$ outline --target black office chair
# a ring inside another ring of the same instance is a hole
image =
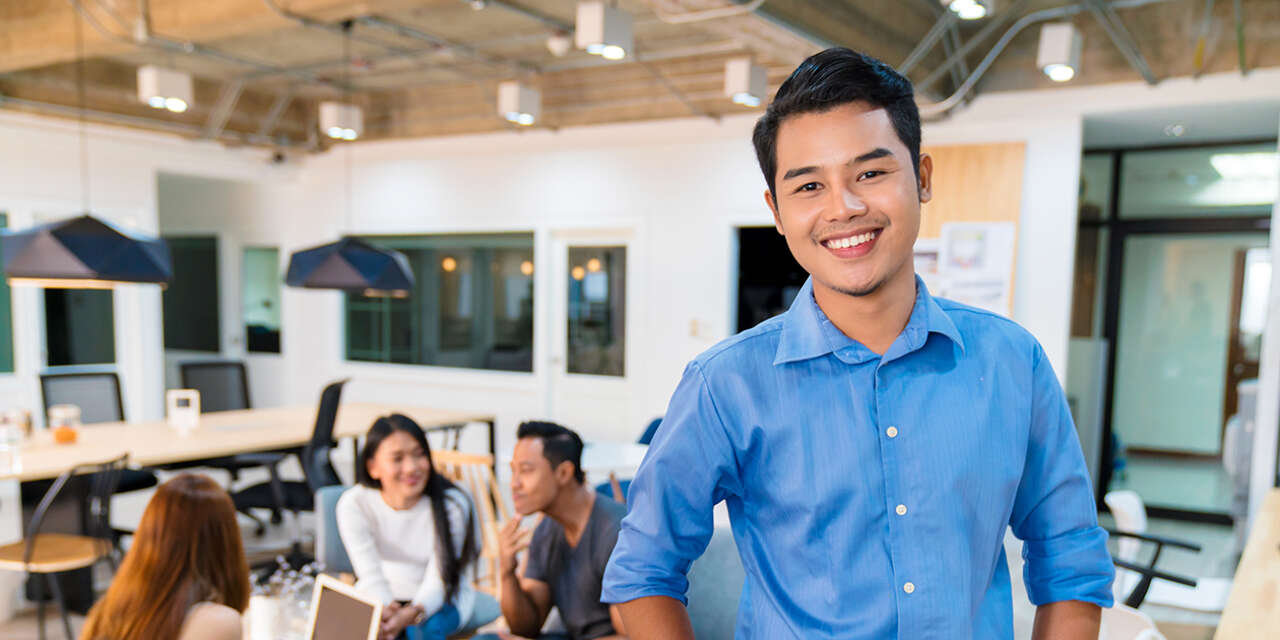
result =
[[[251,409],[251,405],[246,366],[241,361],[193,361],[179,364],[182,388],[197,390],[200,394],[200,408],[202,413]],[[205,467],[218,469],[228,472],[232,484],[238,481],[240,472],[247,469],[261,467],[260,463],[234,456],[223,456],[166,465],[162,468],[166,470],[183,470],[195,467]],[[246,510],[241,512],[255,523],[259,531],[265,530],[265,523],[254,514]],[[271,521],[276,524],[282,522],[282,509],[272,508]],[[294,450],[284,450],[276,452],[286,456]]]
[[[198,361],[181,363],[179,369],[183,388],[200,391],[201,413],[249,409],[251,405],[245,365],[237,361]]]
[[[127,464],[127,455],[104,463],[79,465],[63,473],[52,482],[36,508],[27,526],[23,540],[0,547],[0,569],[25,572],[29,583],[34,583],[37,606],[38,637],[42,640],[46,637],[44,624],[45,604],[43,590],[46,585],[60,609],[66,640],[75,640],[68,616],[68,604],[59,581],[59,574],[69,571],[90,569],[105,557],[116,568],[111,553],[116,539],[110,525],[110,501],[117,490]],[[64,491],[68,493],[81,493],[83,535],[43,532],[49,509]]]
[[[342,484],[329,459],[329,453],[336,445],[333,434],[342,389],[347,380],[343,379],[327,385],[322,392],[311,440],[298,455],[305,481],[282,481],[278,467],[287,457],[285,453],[242,454],[236,458],[268,467],[270,480],[233,493],[232,498],[238,511],[243,513],[250,509],[265,509],[282,508],[294,513],[295,519],[300,511],[314,511],[314,493],[321,487]],[[300,566],[310,561],[301,551],[300,535],[295,535],[289,559],[294,566]],[[261,536],[266,530],[260,525],[256,533]]]
[[[125,421],[120,384],[116,372],[85,372],[80,373],[46,373],[40,375],[42,397],[46,418],[50,407],[60,404],[71,404],[80,408],[82,425],[107,422],[120,422]],[[124,493],[155,487],[159,482],[154,473],[142,470],[124,469],[117,492]],[[45,483],[39,490],[41,494],[49,487]]]
[[[1164,547],[1178,548],[1196,552],[1202,551],[1200,546],[1189,542],[1149,534],[1124,531],[1108,528],[1109,535],[1114,538],[1128,538],[1138,540],[1155,545],[1154,553],[1148,562],[1141,564],[1113,557],[1112,561],[1116,567],[1138,573],[1141,577],[1125,598],[1124,605],[1137,609],[1143,604],[1153,581],[1158,579],[1192,588],[1197,587],[1197,581],[1192,578],[1162,571],[1155,568]]]

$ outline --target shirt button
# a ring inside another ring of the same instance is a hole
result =
[[[912,594],[915,590],[915,585],[911,582],[906,582],[903,586],[903,591],[907,594]]]
[[[895,426],[890,426],[886,431],[886,435],[890,438],[895,438],[898,434],[898,430]]]
[[[895,510],[898,516],[905,516],[907,512],[907,507],[902,504],[898,504]]]

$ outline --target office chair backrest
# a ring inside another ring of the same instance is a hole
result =
[[[179,365],[183,388],[194,389],[200,392],[201,413],[247,409],[251,408],[246,369],[242,362],[232,361],[185,362]]]
[[[308,485],[313,492],[323,487],[341,483],[339,478],[329,459],[329,451],[334,446],[333,433],[343,387],[348,380],[344,379],[328,384],[322,392],[311,440],[304,448],[301,462]]]
[[[650,444],[664,417],[660,416],[653,419],[648,425],[638,441],[639,444],[646,445]]]
[[[81,422],[86,424],[124,421],[124,414],[119,380],[115,372],[97,372],[93,373],[72,373],[44,374],[40,375],[42,396],[46,417],[51,406],[62,404],[76,405],[81,411]]]
[[[1104,497],[1104,501],[1113,515],[1117,530],[1134,533],[1145,533],[1147,528],[1147,519],[1145,505],[1139,494],[1131,490],[1109,491]],[[1117,543],[1117,556],[1123,561],[1134,562],[1138,555],[1142,542],[1132,538],[1122,538]]]

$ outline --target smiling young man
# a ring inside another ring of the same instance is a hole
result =
[[[1061,388],[1039,344],[1027,331],[997,315],[932,297],[912,269],[922,204],[931,198],[932,159],[920,152],[920,123],[910,83],[885,64],[847,49],[830,49],[807,59],[782,86],[754,131],[754,143],[768,187],[765,199],[794,257],[811,276],[787,313],[724,341],[690,363],[629,493],[629,510],[605,576],[603,600],[618,605],[631,638],[673,640],[693,637],[685,608],[686,573],[713,533],[713,505],[725,500],[747,576],[737,618],[737,638],[1012,639],[1011,585],[1002,543],[1007,526],[1025,542],[1025,583],[1036,606],[1035,638],[1096,640],[1101,606],[1110,606],[1113,572],[1074,427]]]

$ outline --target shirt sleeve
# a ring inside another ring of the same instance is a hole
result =
[[[1113,603],[1112,585],[1114,570],[1106,544],[1108,534],[1098,526],[1095,500],[1079,441],[1062,389],[1041,348],[1036,344],[1033,366],[1031,424],[1024,471],[1016,494],[1010,521],[1014,534],[1023,541],[1024,580],[1029,598],[1036,606],[1058,601],[1075,600],[1111,607]]]
[[[728,495],[740,493],[737,458],[700,366],[690,363],[672,398],[666,414],[631,485],[627,515],[622,522],[616,545],[603,579],[602,602],[615,604],[649,596],[668,596],[686,604],[687,573],[693,561],[703,553],[713,532],[713,507]]]
[[[441,571],[442,567],[437,554],[433,553],[420,585],[411,602],[422,607],[427,616],[431,616],[444,606],[445,587]],[[447,492],[444,501],[455,557],[461,555],[466,533],[472,528],[472,519],[469,499],[459,492]],[[470,619],[474,602],[474,591],[472,585],[474,574],[473,562],[462,568],[459,580],[459,588],[452,603],[458,611],[460,620],[464,623]],[[431,531],[431,543],[436,542],[435,532]]]
[[[345,492],[336,505],[336,519],[341,538],[358,580],[358,588],[386,605],[393,601],[390,585],[383,573],[375,539],[372,518],[361,508],[360,499],[364,493],[357,488]]]

